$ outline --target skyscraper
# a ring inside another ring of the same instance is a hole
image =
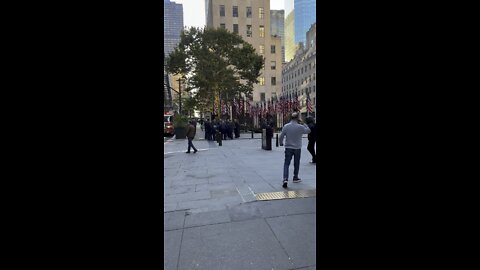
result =
[[[312,24],[316,23],[316,0],[285,0],[285,59],[288,63],[295,55],[295,51],[296,51],[300,43],[306,44],[306,34],[310,28]]]
[[[285,62],[285,45],[284,24],[284,20],[285,22],[284,13],[285,15],[284,10],[271,10],[270,13],[271,14],[270,18],[271,24],[270,22],[271,35],[276,35],[281,37],[282,41],[282,62]]]
[[[164,50],[166,57],[171,52],[172,52],[180,40],[180,35],[183,28],[183,4],[178,4],[169,0],[164,0]]]
[[[169,0],[164,0],[164,56],[167,57],[169,53],[173,51],[180,41],[180,36],[183,29],[183,4],[178,4]],[[174,97],[170,87],[172,87],[174,79],[173,79],[171,74],[167,74],[164,68],[164,106],[166,111],[172,110],[173,106],[172,101]]]

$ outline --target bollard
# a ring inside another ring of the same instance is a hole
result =
[[[278,136],[278,132],[276,135],[276,147],[279,147]]]
[[[251,137],[253,140],[254,136],[254,131],[252,129],[251,133]]]
[[[218,146],[222,146],[222,134],[219,132],[216,133],[216,137],[217,143],[220,145]]]

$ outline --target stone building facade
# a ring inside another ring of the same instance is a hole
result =
[[[300,43],[299,49],[292,60],[283,66],[282,75],[283,80],[282,85],[282,96],[286,97],[290,95],[293,96],[298,95],[298,99],[300,104],[300,112],[304,118],[307,114],[306,103],[307,93],[309,93],[314,113],[309,115],[316,117],[316,104],[318,101],[316,97],[317,90],[316,57],[316,22],[310,28],[306,35],[306,44]]]
[[[205,0],[206,14],[206,22],[208,28],[225,28],[231,32],[238,33],[243,39],[254,47],[257,53],[265,58],[264,67],[259,78],[259,83],[254,85],[253,98],[254,102],[266,101],[276,97],[281,93],[282,85],[281,73],[282,71],[282,42],[280,36],[275,37],[271,35],[270,24],[270,0]]]

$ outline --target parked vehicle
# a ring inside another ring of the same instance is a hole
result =
[[[172,136],[175,134],[175,130],[173,122],[173,114],[166,113],[165,115],[164,113],[164,135],[167,135]]]

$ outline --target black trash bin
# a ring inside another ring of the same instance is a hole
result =
[[[272,150],[272,146],[273,130],[271,127],[266,127],[268,128],[262,129],[262,149],[265,150]]]

